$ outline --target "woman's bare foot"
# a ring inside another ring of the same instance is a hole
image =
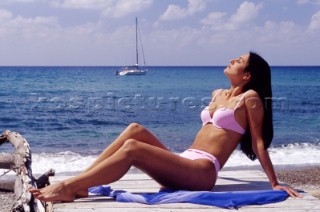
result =
[[[30,188],[29,191],[30,192],[34,195],[34,197],[42,201],[49,202],[58,202],[56,201],[70,202],[74,201],[75,197],[75,195],[71,192],[73,191],[68,190],[63,182],[59,182],[61,183],[54,184],[44,188],[40,189],[38,189]]]
[[[81,190],[77,191],[77,192],[75,196],[75,198],[83,198],[88,197],[88,190]]]

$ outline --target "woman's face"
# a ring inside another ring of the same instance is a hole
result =
[[[230,78],[242,77],[244,73],[244,71],[247,66],[248,61],[249,57],[249,54],[246,54],[242,55],[238,58],[232,59],[230,62],[229,66],[226,67],[224,71],[225,75],[229,77]]]

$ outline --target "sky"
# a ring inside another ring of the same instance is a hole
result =
[[[54,0],[0,0],[0,66],[121,66],[135,63],[135,17],[138,17],[140,33],[147,65],[154,66],[187,66],[191,65],[200,66],[223,66],[228,64],[230,60],[252,50],[260,54],[272,65],[320,65],[320,0],[267,0],[263,1],[223,0]]]

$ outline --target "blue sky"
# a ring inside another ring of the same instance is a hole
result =
[[[134,19],[138,16],[147,65],[227,65],[230,59],[252,50],[256,51],[266,58],[271,65],[320,65],[320,0],[277,0],[255,1],[228,0],[61,0],[0,0],[0,65],[86,65],[91,66],[126,65],[134,63]]]

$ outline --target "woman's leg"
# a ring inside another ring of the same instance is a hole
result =
[[[191,160],[183,158],[168,151],[133,139],[129,139],[116,152],[106,159],[102,161],[96,166],[84,173],[76,177],[71,178],[57,184],[51,185],[42,189],[30,189],[36,198],[45,201],[70,201],[74,200],[76,194],[79,190],[83,190],[93,186],[112,183],[118,180],[129,170],[131,166],[135,166],[144,171],[159,183],[167,187],[176,189],[199,190],[210,190],[214,185],[216,175],[214,166],[210,161],[205,159]]]
[[[84,173],[90,170],[109,157],[115,152],[123,145],[126,140],[131,139],[135,139],[148,144],[161,148],[165,150],[168,150],[155,136],[144,127],[142,125],[135,123],[131,123],[110,145],[105,149],[89,167],[85,170],[82,172]],[[76,196],[80,198],[81,197],[87,197],[88,195],[88,191],[89,190],[85,189],[83,190],[79,190]]]
[[[133,139],[152,145],[163,149],[168,150],[155,136],[144,127],[136,123],[131,123],[107,148],[98,156],[98,158],[83,172],[85,172],[91,169],[96,166],[101,162],[112,155],[115,152],[123,145],[125,141],[129,139]]]

